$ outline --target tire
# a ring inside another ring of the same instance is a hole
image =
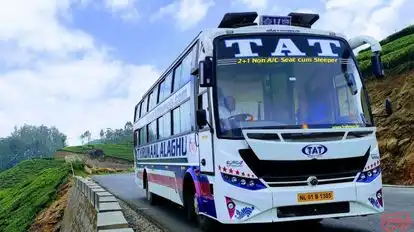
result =
[[[202,215],[198,215],[198,224],[200,229],[204,232],[209,232],[215,230],[217,226],[217,222],[214,220],[206,216]]]
[[[301,224],[306,227],[312,227],[310,228],[318,227],[322,224],[319,223],[324,219],[309,219],[311,220],[307,220],[301,221],[300,225]]]
[[[313,219],[305,221],[309,223],[312,224],[316,224],[320,223],[323,219]]]
[[[146,186],[146,197],[147,201],[151,204],[149,205],[156,205],[156,198],[155,194],[154,194],[151,192],[149,190],[148,180],[147,179],[145,180]]]
[[[187,220],[191,222],[195,222],[198,226],[203,232],[207,232],[211,231],[215,228],[217,223],[212,219],[206,216],[198,214],[198,206],[197,198],[194,185],[191,185],[190,188],[185,191],[185,203],[186,207],[185,208],[186,212]]]
[[[196,221],[197,217],[197,216],[195,208],[194,199],[195,191],[192,191],[192,189],[189,189],[184,192],[185,209],[186,211],[186,217],[187,221],[194,222]],[[193,187],[192,185],[191,187]]]

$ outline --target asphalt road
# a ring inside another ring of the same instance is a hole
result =
[[[201,232],[196,226],[186,221],[182,210],[173,203],[165,202],[156,206],[149,205],[146,200],[144,191],[139,189],[133,180],[133,173],[129,174],[102,175],[93,177],[94,180],[117,197],[129,204],[132,209],[139,210],[146,215],[163,228],[168,228],[168,231],[175,232]],[[381,228],[381,215],[372,215],[372,216],[337,219],[324,219],[319,226],[314,228],[300,228],[304,226],[296,223],[288,223],[272,225],[243,225],[243,230],[278,231],[315,231],[326,232],[330,231],[339,232],[381,232],[386,231]],[[386,213],[405,211],[403,212],[410,212],[412,221],[414,221],[414,188],[395,188],[385,187],[383,191]],[[411,225],[408,231],[414,232],[414,225]],[[232,229],[238,230],[241,226],[233,226]],[[392,232],[398,232],[401,231],[397,229]]]

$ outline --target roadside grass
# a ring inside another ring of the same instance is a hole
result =
[[[59,186],[67,181],[70,168],[64,161],[49,159],[24,160],[14,167],[0,173],[0,232],[17,232],[26,231],[33,222],[39,212],[53,202]]]
[[[101,149],[105,152],[105,156],[126,160],[132,162],[133,162],[134,158],[133,157],[133,148],[132,144],[91,144],[87,145],[79,146],[74,146],[66,147],[59,150],[68,152],[86,154],[89,150],[94,149]]]

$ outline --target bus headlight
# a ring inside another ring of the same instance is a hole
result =
[[[254,190],[258,190],[266,188],[266,187],[260,180],[260,179],[255,178],[251,178],[241,177],[225,173],[221,173],[223,180],[228,183],[234,186],[240,187],[245,189]]]
[[[376,177],[380,175],[381,171],[381,169],[379,165],[368,170],[361,172],[359,176],[358,177],[357,182],[368,183],[372,182]]]
[[[241,185],[246,185],[246,180],[245,179],[241,179],[240,181]]]
[[[252,187],[254,187],[255,183],[253,180],[250,180],[249,182],[249,186]]]

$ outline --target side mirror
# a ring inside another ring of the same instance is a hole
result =
[[[380,53],[378,52],[374,52],[371,57],[372,68],[373,74],[376,76],[374,77],[380,78],[384,76],[384,74],[383,65],[381,60]]]
[[[389,116],[393,113],[391,101],[390,99],[386,99],[385,104],[385,109],[387,116]]]
[[[206,110],[202,109],[198,109],[200,110],[197,110],[197,124],[199,128],[202,128],[208,124],[207,119],[207,114]]]
[[[212,85],[212,58],[210,57],[206,57],[205,60],[199,62],[199,71],[200,83],[200,87],[211,87]]]

